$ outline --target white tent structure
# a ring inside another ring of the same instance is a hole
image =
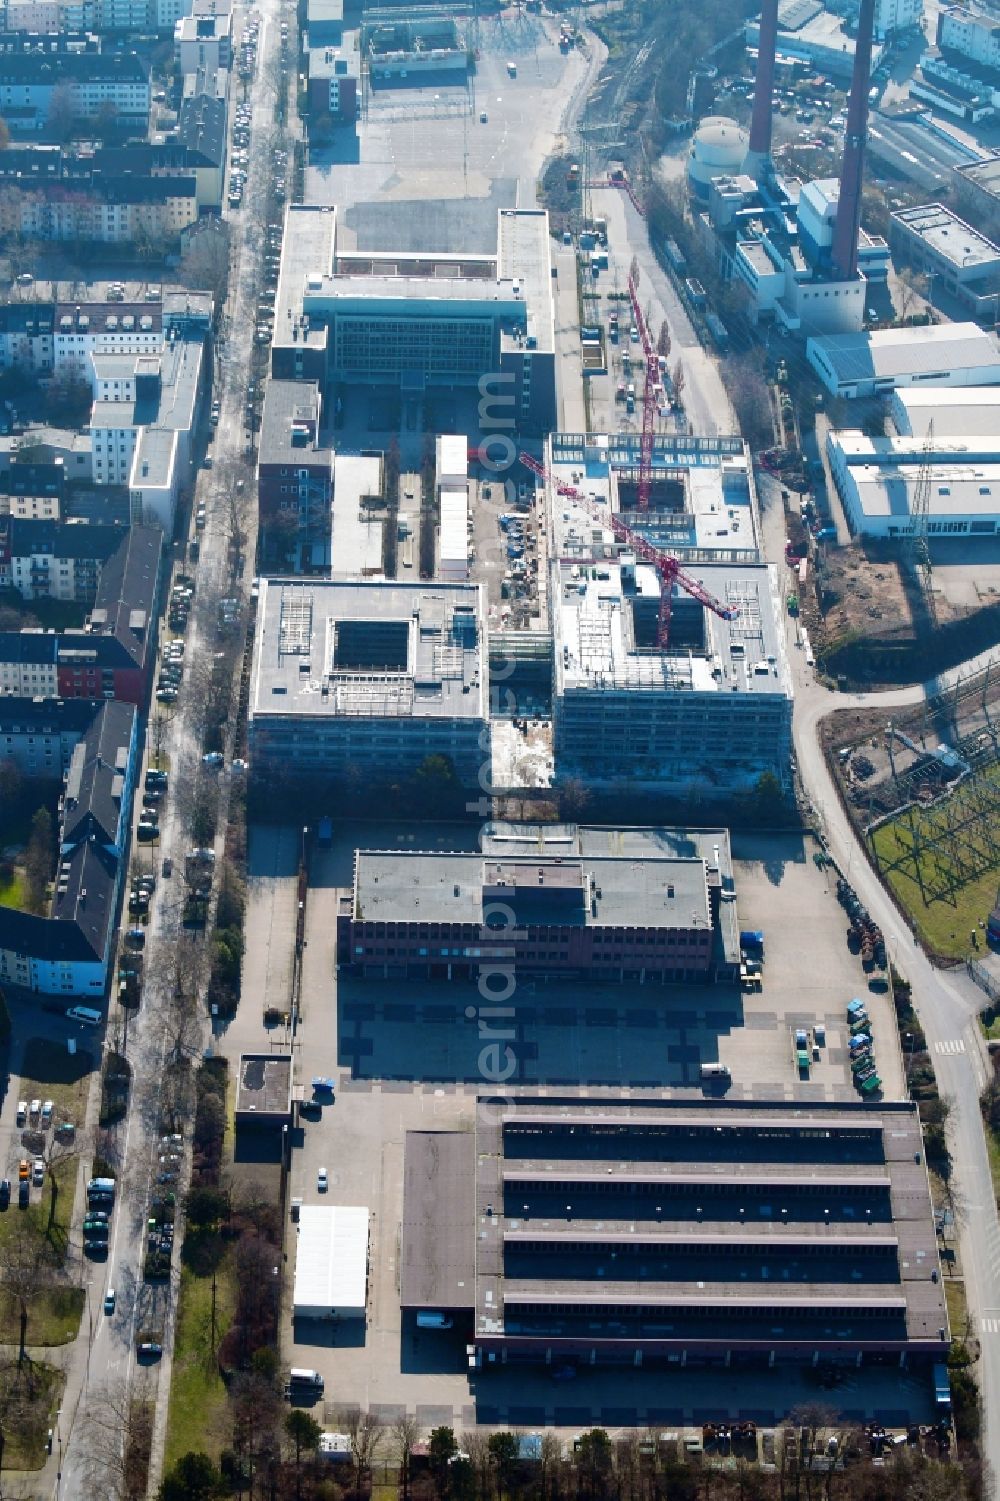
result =
[[[364,1318],[366,1309],[369,1243],[369,1210],[365,1207],[349,1207],[313,1205],[300,1208],[292,1316],[296,1318]]]

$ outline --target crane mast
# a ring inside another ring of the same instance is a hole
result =
[[[575,487],[558,481],[541,462],[522,451],[519,456],[521,462],[528,470],[552,485],[557,495],[572,500],[601,524],[609,526],[616,539],[632,548],[640,560],[655,568],[661,585],[658,620],[657,643],[659,650],[666,650],[669,644],[672,591],[675,584],[721,619],[730,621],[736,618],[738,610],[721,602],[699,581],[685,571],[679,559],[659,549],[631,528],[620,516],[597,504]]]
[[[638,291],[640,274],[637,259],[632,259],[627,287],[634,324],[638,331],[645,362],[645,381],[643,395],[643,411],[637,503],[639,511],[648,510],[652,485],[652,470],[656,399],[656,388],[660,382],[659,360],[639,300]]]

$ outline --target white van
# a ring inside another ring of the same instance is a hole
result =
[[[726,1065],[717,1062],[715,1063],[703,1063],[700,1067],[700,1075],[703,1080],[726,1079],[730,1078],[730,1070]]]
[[[103,1020],[102,1013],[95,1009],[83,1006],[75,1006],[67,1009],[66,1016],[68,1020],[80,1022],[93,1026],[100,1026]]]

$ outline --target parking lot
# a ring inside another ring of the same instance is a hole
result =
[[[394,200],[434,208],[434,214],[414,218],[411,236],[398,249],[444,249],[448,232],[461,232],[461,247],[469,252],[495,248],[497,209],[517,201],[525,208],[534,205],[537,173],[556,141],[562,112],[591,70],[591,62],[578,52],[563,57],[557,46],[558,27],[527,15],[519,27],[507,28],[499,18],[484,18],[480,24],[480,56],[470,80],[460,75],[422,86],[413,81],[372,92],[352,150],[339,141],[326,150],[312,149],[305,179],[305,201],[336,203],[339,212],[338,243],[342,249],[382,244],[379,204]],[[518,78],[507,77],[506,59],[517,58]],[[429,244],[419,242],[421,226],[435,236]],[[493,198],[494,184],[502,184],[503,204]]]
[[[723,1393],[713,1372],[594,1372],[582,1374],[569,1394],[530,1369],[481,1373],[470,1383],[465,1367],[465,1331],[417,1331],[398,1309],[398,1269],[405,1131],[475,1126],[480,1051],[475,986],[349,979],[338,985],[334,969],[338,896],[350,882],[355,848],[475,848],[473,828],[361,825],[338,828],[333,848],[312,853],[295,1082],[307,1086],[316,1074],[336,1080],[335,1099],[296,1133],[290,1194],[307,1202],[367,1206],[371,1216],[371,1268],[367,1325],[287,1325],[283,1335],[291,1363],[318,1368],[326,1378],[330,1422],[338,1405],[369,1407],[388,1420],[408,1408],[423,1426],[504,1422],[576,1428],[598,1421],[610,1426],[757,1415],[760,1422],[777,1419],[802,1396],[800,1375],[771,1372],[763,1395],[759,1373],[730,1373]],[[845,1003],[853,994],[867,997],[881,1074],[889,1097],[902,1092],[902,1068],[887,996],[868,991],[860,962],[846,948],[846,928],[830,877],[812,862],[812,847],[797,838],[744,836],[733,841],[741,926],[765,930],[764,984],[760,994],[725,987],[619,987],[526,980],[515,993],[512,1050],[518,1068],[509,1086],[580,1088],[583,1094],[669,1088],[701,1097],[700,1062],[721,1059],[731,1070],[730,1098],[856,1098],[850,1084]],[[273,989],[275,1005],[287,994],[289,954],[272,950],[269,933],[288,931],[273,916],[294,901],[294,858],[300,830],[267,833],[267,857],[256,865],[247,930],[253,1004],[237,1020],[242,1047],[261,1045],[260,1006]],[[844,1412],[900,1421],[926,1407],[926,1384],[882,1370],[842,1373],[820,1400]],[[804,1081],[795,1063],[794,1031],[827,1025],[826,1047]],[[287,1263],[286,1309],[290,1308],[295,1239]],[[326,1194],[316,1187],[320,1167],[329,1174]]]

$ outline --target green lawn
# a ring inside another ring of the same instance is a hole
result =
[[[64,1383],[64,1374],[48,1364],[29,1361],[19,1368],[15,1360],[4,1372],[0,1385],[0,1417],[4,1438],[3,1464],[9,1470],[38,1470],[44,1465],[46,1458],[46,1436],[48,1428],[54,1425]]]
[[[25,1046],[21,1067],[22,1071],[19,1098],[28,1101],[35,1098],[53,1099],[55,1121],[70,1120],[79,1128],[84,1120],[91,1073],[96,1063],[95,1056],[81,1048],[72,1057],[64,1047],[58,1048],[40,1039],[30,1039]]]
[[[211,1328],[212,1276],[197,1277],[188,1266],[182,1266],[181,1282],[167,1429],[165,1468],[169,1468],[179,1457],[192,1450],[200,1450],[217,1459],[232,1437],[228,1421],[226,1388],[219,1373],[215,1349],[231,1324],[235,1306],[234,1259],[230,1248],[219,1265],[216,1276],[216,1347],[212,1347]]]
[[[883,876],[913,920],[924,944],[939,955],[962,959],[983,952],[985,937],[979,926],[993,908],[1000,879],[1000,850],[991,825],[970,826],[963,835],[982,853],[972,858],[977,871],[964,880],[957,871],[946,843],[936,849],[927,843],[920,854],[918,879],[916,862],[909,859],[913,846],[913,834],[905,818],[897,818],[881,826],[871,839]],[[943,827],[943,810],[932,808],[917,813],[917,830],[924,839],[933,838]],[[908,862],[900,869],[890,869],[893,862],[903,857]],[[979,950],[973,946],[970,934],[975,929],[979,935]],[[962,800],[964,790],[960,787],[950,801]],[[946,890],[954,881],[954,890]]]
[[[999,1206],[1000,1204],[1000,1139],[994,1131],[984,1121],[984,1132],[987,1146],[994,1192]]]
[[[25,1224],[37,1246],[38,1259],[55,1267],[62,1266],[66,1256],[78,1167],[78,1157],[72,1156],[58,1163],[54,1170],[58,1188],[55,1215],[51,1215],[52,1186],[48,1174],[42,1189],[32,1189],[30,1206],[24,1211],[16,1207],[18,1187],[15,1161],[12,1168],[12,1203],[10,1209],[0,1216],[0,1263],[4,1247],[15,1242]],[[33,1336],[29,1333],[29,1342],[33,1342]],[[0,1272],[0,1291],[3,1280]]]
[[[24,897],[24,882],[23,871],[19,868],[15,868],[11,880],[6,883],[0,883],[0,907],[6,907],[18,909],[22,908]]]
[[[78,1287],[47,1288],[33,1300],[29,1310],[28,1337],[31,1346],[54,1346],[68,1343],[75,1339],[79,1329],[86,1298],[85,1289]],[[17,1344],[19,1337],[19,1309],[17,1303],[0,1288],[0,1343]]]
[[[943,1282],[952,1340],[965,1341],[967,1334],[968,1313],[964,1279],[956,1277],[944,1277]]]

